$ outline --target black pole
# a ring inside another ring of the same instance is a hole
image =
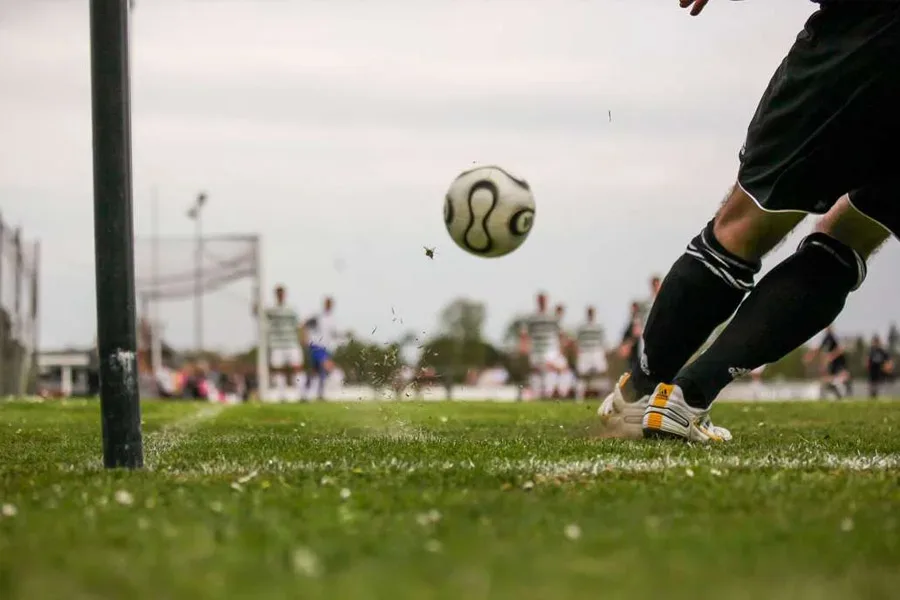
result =
[[[90,13],[93,139],[95,258],[99,365],[104,464],[108,468],[140,468],[143,464],[143,456],[136,356],[134,253],[132,209],[130,97],[128,63],[128,0],[90,0]]]

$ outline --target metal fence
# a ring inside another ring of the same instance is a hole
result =
[[[0,214],[0,396],[21,395],[33,391],[37,375],[36,353],[37,345],[39,306],[38,299],[40,249],[38,241],[26,241],[21,229],[8,226]]]

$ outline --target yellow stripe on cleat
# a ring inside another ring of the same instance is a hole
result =
[[[674,386],[666,384],[662,384],[657,388],[657,392],[655,395],[651,404],[657,408],[665,408],[670,394]]]
[[[652,412],[647,417],[647,423],[644,429],[661,429],[662,425],[662,421],[663,417],[660,413]]]

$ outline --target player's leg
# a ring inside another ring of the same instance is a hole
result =
[[[644,433],[668,433],[699,440],[717,438],[701,427],[695,427],[697,418],[703,418],[720,391],[735,378],[763,364],[775,362],[833,322],[843,308],[847,296],[861,285],[866,275],[866,261],[889,236],[887,229],[856,211],[844,197],[828,213],[813,233],[802,241],[797,251],[767,274],[748,296],[727,326],[707,351],[680,371],[674,380],[674,385],[660,385],[644,420]]]
[[[864,259],[886,238],[886,231],[851,208],[846,198],[832,211],[838,198],[847,191],[896,179],[895,166],[899,159],[894,138],[900,137],[900,116],[895,109],[900,102],[900,11],[897,6],[843,3],[826,5],[813,15],[772,79],[749,126],[738,178],[741,187],[766,211],[788,216],[790,211],[829,213],[819,230],[804,240],[795,254],[775,268],[754,288],[723,332],[704,354],[683,370],[674,381],[685,386],[659,385],[644,418],[644,434],[663,431],[702,440],[722,437],[697,424],[707,419],[709,403],[732,378],[766,362],[773,362],[826,326],[841,309],[848,293],[860,284],[865,273]],[[894,195],[864,193],[865,213],[900,230]],[[738,255],[741,248],[719,237],[718,241]],[[750,250],[756,239],[737,240]],[[682,411],[667,422],[667,412]],[[703,298],[706,309],[713,303]]]
[[[534,367],[531,372],[529,389],[531,400],[542,400],[544,395],[543,382],[543,370],[539,367]]]
[[[606,359],[605,351],[601,350],[595,350],[590,357],[589,366],[590,375],[588,379],[588,394],[592,397],[596,397],[600,395],[601,380],[605,375],[608,370]]]
[[[834,396],[835,400],[841,400],[844,396],[844,383],[841,376],[840,370],[833,366],[829,371],[829,375],[828,379],[829,383],[828,388]]]
[[[300,346],[296,346],[285,350],[287,364],[285,368],[286,376],[288,380],[287,395],[287,399],[291,401],[297,401],[301,399],[302,393],[302,387],[299,375],[302,370],[303,364],[303,355]]]
[[[777,245],[806,215],[799,213],[774,213],[763,211],[740,186],[736,184],[713,220],[689,243],[685,252],[674,264],[665,278],[645,324],[643,336],[643,350],[631,366],[631,377],[625,389],[629,400],[649,395],[658,383],[671,381],[678,371],[709,337],[715,329],[733,313],[753,285],[763,257]]]
[[[558,388],[559,394],[562,399],[574,399],[574,389],[576,385],[576,378],[572,369],[567,363],[560,374],[560,380]]]
[[[531,396],[530,400],[538,400],[543,399],[543,362],[540,356],[533,355],[529,355],[529,382],[528,386]]]
[[[278,348],[274,348],[270,350],[270,355],[269,359],[272,385],[270,385],[271,389],[265,391],[270,394],[272,400],[283,400],[286,386],[286,379],[284,369],[287,363],[287,359],[282,349]]]
[[[588,368],[586,355],[582,352],[579,352],[576,361],[576,401],[582,401],[587,397],[590,378],[591,375]]]
[[[297,371],[292,365],[288,365],[283,372],[283,378],[285,382],[283,389],[284,400],[291,402],[299,401],[300,391],[297,379]]]
[[[319,378],[318,387],[318,400],[324,400],[325,396],[325,388],[328,380],[335,367],[330,354],[327,349],[323,347],[317,361],[317,373]]]
[[[853,385],[852,376],[846,363],[846,361],[843,361],[842,367],[838,377],[841,385],[841,389],[843,393],[843,397],[851,397],[853,394]]]
[[[555,399],[567,399],[572,386],[573,375],[568,360],[560,351],[553,355],[551,360],[553,369],[556,373],[555,390]]]
[[[568,392],[568,369],[558,367],[556,370],[557,376],[554,397],[556,399],[565,399]]]
[[[308,399],[307,389],[308,385],[308,379],[307,370],[301,365],[297,370],[294,379],[297,390],[297,396],[299,401],[304,402]]]
[[[545,358],[542,367],[542,378],[541,385],[543,393],[542,394],[542,399],[550,399],[554,398],[557,392],[557,388],[559,377],[558,371],[553,360],[549,358]]]
[[[842,398],[841,388],[837,384],[837,376],[830,371],[823,379],[823,386],[822,399],[824,400],[832,396],[838,401]]]
[[[581,402],[590,396],[589,388],[592,374],[579,371],[576,378],[575,398],[577,402]]]
[[[631,361],[631,370],[622,376],[599,411],[607,422],[622,430],[621,437],[640,437],[644,412],[654,388],[661,382],[671,382],[680,369],[697,351],[717,327],[733,313],[754,283],[754,278],[760,267],[762,257],[774,248],[804,217],[803,212],[774,213],[763,210],[739,185],[735,185],[715,217],[689,244],[685,252],[674,264],[664,279],[652,307],[643,331],[643,350]],[[727,430],[721,429],[722,437],[731,437]]]

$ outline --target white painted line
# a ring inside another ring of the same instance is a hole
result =
[[[188,438],[190,434],[205,422],[215,418],[223,412],[228,405],[220,404],[205,405],[194,412],[173,422],[166,425],[158,431],[147,434],[145,438],[145,467],[149,469],[155,469],[161,458],[176,452],[179,448]]]
[[[750,471],[766,469],[786,471],[829,469],[858,472],[894,469],[900,467],[900,455],[840,455],[825,453],[811,453],[805,457],[793,457],[773,455],[747,458],[736,456],[711,455],[703,458],[676,457],[632,458],[618,456],[600,457],[588,460],[561,461],[536,458],[520,460],[492,460],[485,462],[461,461],[408,461],[393,459],[370,461],[286,461],[274,458],[261,462],[227,460],[201,463],[188,469],[163,469],[162,472],[183,475],[236,475],[252,472],[278,474],[322,472],[338,473],[355,471],[388,474],[392,473],[482,471],[494,475],[539,475],[549,477],[582,476],[597,476],[605,473],[626,472],[645,472],[654,473],[677,469],[705,469]]]

